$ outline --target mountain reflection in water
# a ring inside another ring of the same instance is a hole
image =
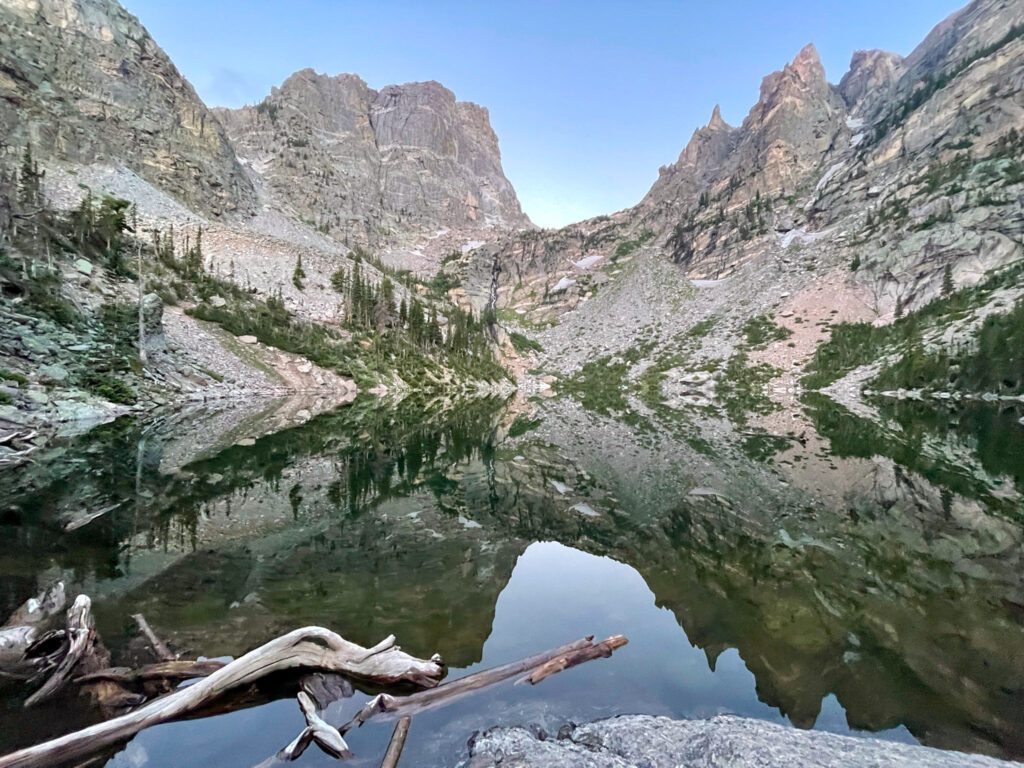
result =
[[[750,457],[723,448],[714,460],[681,450],[670,457],[679,473],[655,484],[608,457],[624,447],[598,444],[592,416],[551,404],[524,422],[493,401],[452,407],[410,402],[391,410],[362,401],[296,425],[296,403],[185,414],[145,423],[123,420],[55,446],[24,472],[0,478],[0,606],[6,614],[44,582],[60,577],[95,599],[99,629],[117,660],[132,651],[131,613],[141,612],[170,644],[206,656],[237,655],[296,625],[323,624],[366,646],[393,632],[406,650],[421,657],[440,652],[456,677],[589,634],[628,634],[631,643],[617,654],[530,687],[503,686],[415,718],[405,759],[413,765],[451,765],[474,730],[497,724],[538,723],[553,732],[561,723],[632,711],[695,717],[724,712],[1014,757],[1024,756],[1024,596],[1021,586],[1020,458],[1024,441],[1015,413],[970,410],[952,417],[899,410],[887,432],[827,404],[810,402],[822,444],[781,442]],[[161,726],[138,735],[110,765],[255,765],[292,739],[302,724],[298,708],[289,699],[213,718]],[[21,690],[7,688],[0,727],[0,750],[32,743],[82,724],[93,715],[64,702],[27,716],[20,710]],[[367,724],[350,739],[358,765],[377,765],[391,724]],[[329,710],[340,718],[366,700],[359,694]],[[737,479],[734,484],[704,485],[714,472]]]

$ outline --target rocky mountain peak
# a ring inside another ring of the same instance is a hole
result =
[[[873,94],[877,95],[888,91],[898,78],[902,70],[902,57],[897,54],[880,50],[860,50],[853,53],[848,71],[843,77],[838,86],[840,92],[851,110],[858,106],[866,95]]]
[[[710,120],[706,127],[707,129],[716,130],[730,130],[731,128],[724,120],[722,117],[719,105],[715,103]]]
[[[358,242],[379,243],[386,233],[432,233],[441,228],[484,228],[513,229],[531,225],[503,171],[497,137],[491,127],[487,109],[457,100],[453,92],[436,81],[391,85],[375,91],[356,75],[325,75],[306,68],[293,74],[256,106],[218,112],[240,157],[247,162],[273,204],[289,210],[328,233]]]

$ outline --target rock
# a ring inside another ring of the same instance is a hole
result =
[[[255,438],[246,437],[238,440],[235,445],[243,447],[247,447],[255,445]]]
[[[88,276],[92,274],[94,268],[91,262],[83,258],[79,258],[74,263],[75,270],[79,273]]]
[[[36,158],[125,166],[152,183],[203,212],[220,213],[229,210],[252,210],[256,198],[252,186],[241,169],[218,121],[137,19],[114,0],[43,0],[0,4],[0,71],[17,75],[0,77],[0,119],[7,145],[21,147],[30,139]],[[76,269],[88,276],[88,272],[76,261]]]
[[[597,721],[586,725],[561,727],[555,740],[540,738],[527,728],[495,728],[478,735],[469,743],[469,759],[459,764],[461,768],[496,768],[503,765],[518,768],[795,768],[906,768],[1011,768],[1015,763],[974,755],[870,738],[857,738],[820,731],[807,731],[754,719],[723,715],[705,720],[675,720],[665,717],[634,715]]]
[[[437,82],[411,83],[374,90],[356,75],[327,76],[306,68],[291,75],[257,106],[216,110],[240,156],[261,176],[279,204],[295,210],[304,219],[320,222],[338,218],[352,234],[414,227],[422,231],[444,227],[472,228],[497,226],[516,228],[529,225],[512,186],[503,173],[497,141],[486,110],[474,104],[457,101],[453,93]],[[304,165],[331,170],[329,175],[311,177],[301,169]]]
[[[258,343],[258,338],[254,336],[250,335],[244,335],[236,337],[239,342],[243,344],[250,345],[254,345]]]
[[[216,308],[221,308],[227,305],[227,301],[222,297],[218,295],[214,295],[208,299],[208,303],[212,306]]]
[[[57,384],[65,383],[69,377],[69,373],[63,366],[56,364],[47,364],[39,367],[38,372],[39,376],[42,381]]]
[[[295,413],[294,417],[294,421],[299,422],[304,422],[308,421],[313,417],[310,411],[306,409],[301,409]]]

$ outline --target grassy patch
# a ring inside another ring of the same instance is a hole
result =
[[[513,422],[508,431],[508,437],[515,438],[523,435],[535,429],[541,425],[542,419],[531,419],[524,415],[520,414]]]
[[[752,348],[758,348],[766,346],[771,342],[788,339],[792,335],[792,331],[777,324],[767,315],[761,315],[752,318],[745,323],[742,330],[747,343]]]
[[[718,383],[717,393],[727,415],[736,425],[745,425],[750,414],[768,414],[778,409],[778,405],[768,397],[766,389],[769,382],[779,374],[778,369],[766,363],[751,364],[746,352],[739,352],[730,358]]]
[[[519,354],[524,355],[533,352],[542,352],[543,348],[540,343],[518,332],[510,331],[508,335],[513,346]]]

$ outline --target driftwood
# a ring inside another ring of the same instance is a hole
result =
[[[563,669],[593,659],[610,656],[612,651],[628,642],[624,636],[617,635],[595,645],[590,637],[514,662],[472,674],[429,690],[425,690],[399,697],[383,693],[374,697],[347,723],[338,730],[343,734],[373,718],[409,715],[446,705],[463,696],[523,674],[547,667],[552,662],[558,662],[541,679]],[[560,661],[567,658],[578,659],[573,664],[564,664]]]
[[[539,666],[528,675],[518,681],[535,685],[548,677],[564,670],[594,659],[611,656],[614,651],[628,643],[627,637],[620,635],[614,635],[601,642],[567,652],[550,660]]]
[[[70,680],[72,671],[82,660],[90,649],[95,637],[94,621],[91,612],[91,601],[86,595],[79,595],[67,613],[67,628],[68,650],[49,679],[25,701],[24,706],[30,707],[45,701],[63,688]]]
[[[0,676],[28,679],[46,671],[58,662],[52,656],[62,653],[61,642],[56,643],[56,649],[46,647],[42,640],[46,623],[65,608],[67,600],[64,582],[57,582],[35,597],[31,598],[13,613],[0,628]],[[29,653],[34,647],[37,653]]]
[[[396,768],[398,764],[408,733],[411,722],[411,717],[407,715],[399,718],[394,730],[388,747],[381,764],[380,768]]]
[[[439,659],[422,660],[401,652],[391,636],[370,650],[345,640],[335,633],[321,627],[306,627],[279,637],[232,662],[191,686],[179,689],[132,712],[47,742],[0,757],[0,768],[33,768],[80,760],[128,738],[146,728],[193,714],[229,692],[251,684],[270,674],[286,670],[307,668],[341,673],[353,678],[383,685],[405,683],[426,687],[436,686],[445,671]]]
[[[278,757],[283,760],[291,761],[299,758],[311,743],[315,743],[327,754],[338,759],[351,757],[352,753],[339,731],[320,717],[313,699],[304,691],[300,691],[297,696],[298,702],[306,721],[307,725],[297,738],[283,749]]]
[[[159,661],[174,661],[177,657],[170,650],[166,644],[155,634],[143,615],[141,613],[131,615],[142,634],[146,637],[152,648],[154,653]]]

